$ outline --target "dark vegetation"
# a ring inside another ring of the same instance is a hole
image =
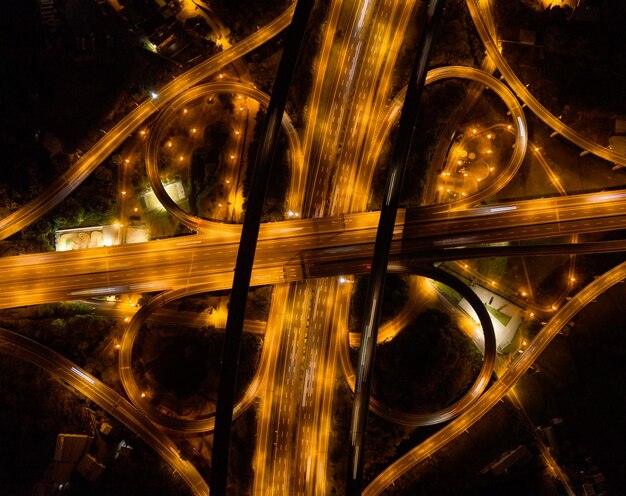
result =
[[[143,94],[160,83],[164,74],[163,60],[154,58],[138,46],[118,16],[103,14],[95,2],[56,2],[60,23],[57,33],[50,33],[41,23],[38,4],[34,2],[12,2],[5,7],[0,54],[8,71],[6,77],[0,78],[0,114],[0,143],[3,149],[3,166],[0,172],[0,212],[2,216],[20,207],[41,193],[53,179],[59,176],[102,136],[102,130],[106,131],[136,106],[132,95]],[[52,246],[52,233],[55,228],[110,222],[115,203],[116,167],[108,161],[100,166],[86,183],[55,209],[22,232],[1,243],[0,254],[5,255],[50,250]],[[92,32],[94,37],[93,49],[82,50],[77,41],[86,36],[90,45]]]
[[[285,134],[281,133],[278,138],[275,156],[273,162],[263,208],[262,222],[275,221],[283,220],[285,216],[285,209],[286,193],[289,186],[289,182],[291,173],[291,164],[289,158],[288,143]],[[266,116],[265,111],[259,110],[256,117],[256,124],[254,129],[253,138],[248,149],[248,163],[243,184],[243,195],[246,199],[249,193],[251,184],[253,171],[258,151],[262,131]],[[244,201],[244,210],[247,204]]]
[[[28,307],[9,309],[0,311],[0,324],[6,328],[15,331],[51,348],[79,365],[98,377],[103,377],[109,367],[116,366],[115,357],[105,352],[105,348],[110,345],[112,337],[120,334],[122,329],[118,319],[95,314],[92,306],[82,303],[55,303]]]
[[[273,286],[258,286],[249,289],[245,313],[245,319],[250,320],[267,321],[270,307]],[[179,311],[189,311],[202,312],[212,307],[218,307],[220,298],[228,296],[229,291],[220,291],[207,294],[195,295],[182,298],[168,306],[176,307]]]
[[[470,339],[458,327],[447,314],[435,309],[429,309],[422,313],[405,329],[392,340],[379,346],[376,353],[376,370],[374,376],[374,389],[376,397],[390,407],[404,411],[421,413],[436,411],[448,406],[461,397],[469,388],[478,375],[482,362],[481,354]]]
[[[350,422],[353,404],[353,394],[348,387],[344,378],[339,378],[336,384],[333,405],[333,411],[332,430],[329,445],[329,494],[337,495],[344,494],[346,463],[346,447],[349,437]],[[370,480],[395,458],[409,449],[408,445],[399,451],[403,442],[410,438],[413,430],[385,421],[371,412],[368,417],[367,436],[365,450],[364,468],[365,478]]]
[[[447,496],[468,495],[476,496],[486,494],[491,496],[512,495],[519,496],[534,495],[553,496],[561,493],[555,480],[545,476],[545,468],[536,455],[527,465],[510,469],[508,473],[498,477],[488,474],[484,475],[480,472],[503,453],[524,443],[535,456],[537,451],[532,445],[532,439],[519,420],[513,408],[506,402],[502,402],[489,411],[481,421],[411,470],[386,489],[390,495],[443,495]],[[393,462],[438,431],[443,426],[437,425],[413,429],[400,427],[389,423],[372,414],[369,418],[364,472],[365,480],[370,481]]]
[[[323,38],[323,30],[325,26],[329,3],[328,0],[318,0],[315,4],[307,25],[307,31],[305,35],[306,42],[303,46],[299,56],[298,63],[293,77],[287,105],[286,109],[292,117],[295,126],[300,129],[303,129],[307,118],[307,105],[312,87],[313,81],[313,74],[316,66],[316,62]]]
[[[204,198],[208,198],[210,206],[207,210],[212,211],[219,195],[223,194],[223,184],[218,184],[219,172],[224,160],[224,149],[230,133],[230,127],[227,119],[223,118],[212,122],[205,127],[203,146],[195,149],[192,154],[189,178],[189,203],[192,215],[199,216],[198,202]],[[228,95],[226,100],[232,112],[232,95]]]
[[[275,37],[258,47],[253,51],[246,55],[243,60],[246,64],[255,86],[266,93],[271,95],[273,84],[277,73],[278,67],[282,54],[283,45],[286,35],[286,31],[283,31]]]
[[[100,478],[94,482],[86,480],[76,473],[72,477],[68,496],[83,496],[87,494],[94,496],[126,495],[130,496],[141,495],[168,496],[188,496],[192,494],[183,480],[174,472],[170,465],[165,463],[159,455],[119,424],[119,428],[124,430],[124,440],[134,448],[128,460],[113,460],[112,456],[104,462],[107,467]],[[209,473],[205,471],[199,470],[203,473]],[[121,438],[121,432],[117,437]]]
[[[430,168],[432,155],[441,139],[441,131],[459,106],[466,92],[467,84],[461,80],[445,80],[432,86],[426,87],[420,103],[420,111],[417,129],[412,145],[403,186],[402,202],[411,205],[421,203],[426,174],[437,174]],[[479,67],[484,56],[484,49],[475,30],[464,0],[449,0],[446,5],[429,62],[431,68],[450,65],[463,65]],[[394,127],[380,156],[372,182],[371,193],[368,209],[380,209],[387,175],[386,171],[395,140],[396,129]],[[408,82],[414,56],[417,37],[414,33],[409,44],[403,44],[397,65],[394,86],[398,90]]]
[[[58,229],[82,226],[90,226],[113,223],[116,219],[117,204],[116,199],[117,167],[111,159],[100,165],[90,177],[86,180],[60,204],[21,231],[0,242],[0,256],[16,255],[22,253],[50,251],[54,250],[54,232]],[[18,206],[17,202],[13,204],[14,208]],[[30,194],[33,190],[25,193]]]
[[[391,463],[440,429],[440,425],[417,428],[403,427],[380,418],[371,412],[368,418],[364,465],[364,480],[370,481]],[[343,494],[346,468],[345,449],[349,434],[353,395],[347,386],[344,379],[340,378],[337,382],[334,399],[331,441],[329,447],[330,478],[331,482],[329,494]],[[450,471],[456,477],[471,478],[471,481],[458,487],[471,488],[471,483],[477,483],[479,471],[512,443],[521,438],[519,434],[519,424],[514,431],[508,425],[502,430],[509,432],[511,436],[503,436],[499,425],[489,417],[494,415],[492,410],[485,421],[496,429],[493,436],[504,448],[487,448],[487,443],[481,439],[476,439],[476,445],[482,447],[482,451],[473,458],[475,461],[469,470],[466,458],[468,452],[461,452],[455,461],[454,469]],[[390,494],[407,495],[417,494],[423,478],[432,474],[419,469],[414,469],[388,489]],[[449,475],[445,475],[435,467],[428,485],[430,493],[422,491],[418,494],[474,494],[469,492],[444,492],[454,485]],[[434,456],[448,457],[448,448],[443,449]],[[489,487],[489,484],[479,483],[481,488]],[[439,490],[432,481],[442,486]],[[475,464],[482,464],[477,470]],[[407,378],[403,378],[402,382],[408,382]],[[491,452],[494,458],[489,458]]]
[[[623,323],[616,313],[620,310],[626,291],[623,284],[617,284],[584,309],[576,318],[575,326],[567,332],[567,337],[553,342],[542,356],[540,364],[543,373],[535,376],[548,386],[559,407],[559,413],[564,419],[560,459],[578,488],[593,472],[584,458],[590,457],[604,475],[608,484],[608,494],[622,494],[626,489],[626,459],[622,441],[626,435],[623,419],[626,415],[626,394],[622,386],[626,378],[624,359],[626,352],[626,336],[623,331]],[[565,378],[559,372],[565,359],[572,370]]]
[[[476,31],[465,0],[447,0],[442,19],[432,51],[429,66],[433,67],[451,65],[462,65],[479,67],[484,57],[484,48]]]
[[[522,77],[531,82],[533,93],[554,112],[564,113],[563,120],[578,128],[586,126],[589,115],[577,114],[576,110],[605,112],[609,115],[626,112],[626,32],[623,26],[623,20],[626,15],[626,4],[620,0],[605,0],[580,6],[573,14],[569,7],[543,10],[538,0],[523,1],[499,0],[495,5],[496,18],[505,39],[515,40],[520,29],[536,31],[537,45],[543,45],[541,50],[509,43],[504,44],[504,53]],[[565,105],[573,105],[569,116]]]
[[[250,320],[267,321],[269,314],[273,286],[260,286],[251,289],[248,294],[245,312],[245,318]]]
[[[105,419],[114,426],[114,433],[110,437],[110,445],[104,459],[100,459],[107,467],[96,483],[88,482],[76,473],[72,477],[67,495],[153,494],[158,495],[185,495],[189,493],[185,485],[157,455],[132,433],[81,395],[72,392],[33,365],[19,359],[0,354],[0,471],[0,485],[4,496],[20,496],[33,493],[34,483],[44,480],[54,454],[57,433],[92,434],[92,424],[88,409],[92,410],[98,418]],[[80,303],[60,303],[4,310],[0,311],[0,326],[15,330],[57,351],[109,384],[115,386],[117,361],[110,342],[121,330],[116,319],[95,315],[91,306]],[[113,460],[114,445],[123,439],[134,448],[130,460]]]
[[[252,494],[252,487],[254,476],[254,472],[252,464],[256,445],[256,431],[257,421],[256,410],[253,405],[234,421],[231,437],[229,468],[229,484],[228,493],[236,495]]]
[[[146,324],[146,329],[141,334],[135,348],[137,355],[135,362],[138,379],[146,383],[154,392],[154,401],[182,415],[200,411],[204,413],[212,412],[216,401],[224,333],[211,327],[200,330],[196,328],[161,324]],[[242,340],[242,347],[236,392],[236,398],[240,398],[256,372],[262,346],[262,337],[244,333]]]
[[[426,174],[437,174],[431,167],[430,158],[441,138],[440,134],[450,117],[462,103],[467,90],[467,82],[460,80],[445,80],[430,86],[426,87],[422,98],[416,135],[411,147],[403,189],[402,202],[409,204],[420,204],[425,183]]]
[[[403,275],[390,273],[386,276],[381,313],[381,323],[388,321],[402,309],[406,303],[408,298],[408,285]],[[360,332],[362,320],[365,310],[365,301],[369,276],[360,276],[355,279],[355,285],[351,301],[350,310],[350,321],[349,326],[350,330]]]
[[[292,80],[287,101],[286,111],[290,116],[296,128],[304,129],[307,113],[307,105],[313,81],[313,74],[316,69],[316,61],[323,38],[323,30],[328,12],[328,0],[322,0],[315,3],[311,15],[307,24],[305,37],[306,41],[301,50]],[[284,33],[281,34],[255,50],[247,56],[249,60],[248,66],[253,76],[256,86],[266,92],[270,93],[276,73],[282,50],[284,39]]]
[[[282,14],[290,2],[286,0],[281,0],[273,2],[268,2],[265,0],[213,0],[211,1],[203,0],[211,9],[215,11],[224,24],[229,27],[231,33],[230,37],[234,42],[242,39],[256,31],[258,26],[263,26]]]
[[[53,457],[57,432],[66,432],[87,433],[87,427],[81,414],[81,401],[59,384],[50,380],[48,375],[26,362],[3,354],[0,357],[0,439],[0,486],[5,496],[21,496],[31,492],[35,482],[42,479],[46,468]]]
[[[425,87],[421,102],[416,132],[410,150],[402,192],[401,202],[406,205],[420,205],[426,181],[427,176],[437,174],[431,163],[434,154],[442,144],[442,139],[450,146],[450,136],[442,136],[442,131],[447,128],[447,124],[456,112],[467,112],[462,107],[469,83],[465,80],[454,80],[444,80]],[[388,162],[391,156],[397,130],[394,126],[381,155],[372,182],[369,209],[380,209],[386,183]],[[480,111],[487,114],[493,110],[483,107],[491,104],[492,97],[491,93],[485,93],[479,102]],[[459,126],[467,120],[470,116],[461,116]],[[473,115],[481,115],[474,109]],[[482,101],[486,96],[489,101]]]

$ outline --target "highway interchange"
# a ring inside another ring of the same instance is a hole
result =
[[[326,460],[334,383],[346,346],[350,286],[341,283],[338,276],[349,276],[341,269],[371,253],[379,212],[364,212],[375,164],[402,102],[402,93],[387,106],[390,72],[414,8],[413,2],[332,2],[311,93],[311,116],[301,141],[286,115],[283,122],[289,138],[292,164],[296,169],[288,195],[290,208],[304,218],[262,225],[252,277],[253,285],[276,284],[259,371],[236,409],[240,412],[260,396],[255,491],[271,494],[287,490],[295,494],[326,494]],[[0,331],[1,348],[47,370],[110,412],[149,443],[182,476],[195,494],[208,494],[208,487],[196,470],[181,459],[173,442],[161,431],[209,432],[213,419],[182,420],[164,415],[142,397],[129,368],[132,345],[145,317],[164,303],[186,295],[230,288],[241,226],[204,221],[177,210],[159,191],[160,180],[153,161],[159,142],[159,124],[190,100],[211,91],[239,91],[263,103],[269,98],[247,83],[216,82],[195,86],[272,37],[288,26],[293,5],[283,15],[240,42],[175,79],[116,125],[43,195],[0,221],[0,237],[5,238],[25,227],[62,200],[131,134],[143,129],[147,137],[149,177],[162,204],[198,235],[80,251],[38,254],[0,259],[4,282],[0,289],[0,307],[4,308],[119,293],[165,291],[140,309],[125,332],[120,353],[120,374],[132,405],[79,367],[38,344],[4,330]],[[485,206],[473,206],[505,185],[517,171],[527,149],[526,119],[515,93],[535,114],[570,142],[615,164],[626,165],[626,159],[572,131],[537,102],[504,60],[494,38],[489,2],[466,1],[489,55],[512,90],[482,70],[457,67],[440,68],[428,74],[431,82],[445,78],[469,78],[488,86],[506,102],[516,133],[516,147],[498,182],[459,202],[399,211],[391,254],[408,258],[424,250],[452,249],[502,241],[539,239],[562,235],[616,230],[626,227],[626,189]],[[558,310],[524,352],[496,382],[460,416],[381,473],[363,494],[380,494],[400,476],[475,423],[507,393],[565,324],[590,301],[626,276],[626,268],[622,264],[592,282]],[[326,263],[337,276],[324,279],[306,279]],[[145,127],[148,117],[163,110],[153,127]],[[333,48],[338,29],[344,34],[340,49]],[[305,368],[303,380],[294,379],[294,370]],[[378,85],[368,84],[378,74]]]

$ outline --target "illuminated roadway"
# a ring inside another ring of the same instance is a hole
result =
[[[98,248],[88,250],[35,254],[1,258],[0,263],[5,282],[0,288],[0,308],[130,292],[144,292],[185,287],[205,281],[208,290],[228,289],[232,280],[232,269],[237,249],[237,236],[233,236],[232,243],[193,236],[144,243]],[[449,212],[443,207],[413,209],[399,212],[395,230],[397,243],[393,253],[421,248],[434,248],[466,246],[515,239],[537,239],[581,232],[607,231],[626,227],[626,205],[621,201],[626,195],[624,190],[523,201]],[[377,211],[329,218],[267,223],[255,257],[254,285],[279,283],[303,278],[299,265],[300,256],[309,262],[348,259],[369,249],[367,245],[373,242],[378,218]]]
[[[229,226],[232,236],[224,240],[212,242],[202,235],[169,240],[84,251],[11,257],[0,260],[6,278],[0,291],[3,296],[2,308],[72,298],[132,291],[140,292],[174,288],[189,290],[198,280],[207,282],[194,288],[200,291],[228,288],[232,277],[232,264],[236,251],[240,227]],[[402,213],[396,226],[398,240],[424,239],[423,246],[454,246],[500,240],[540,238],[570,232],[589,232],[615,229],[626,225],[626,210],[617,200],[626,196],[623,191],[569,197],[567,201],[559,203],[554,199],[533,200],[455,212],[471,203],[409,211],[405,226]],[[39,198],[0,221],[0,237],[6,237],[20,230],[63,199],[155,111],[185,90],[287,27],[293,10],[291,6],[284,14],[240,43],[188,71],[159,91],[158,99],[146,101],[113,128]],[[334,260],[341,260],[341,249],[366,245],[373,241],[379,213],[374,212],[331,218],[264,225],[253,275],[253,284],[267,284],[302,278],[303,273],[288,273],[284,265],[305,250],[323,247],[337,250]],[[553,128],[582,147],[610,161],[624,165],[602,147],[569,137],[566,126],[552,116],[560,126]],[[459,424],[490,398],[491,389],[487,395],[443,431]],[[525,88],[517,88],[499,65],[499,69],[532,110],[536,109],[523,93]],[[396,477],[404,470],[395,464],[380,477]],[[365,493],[376,494],[381,482],[375,482]],[[432,453],[435,444],[427,442],[423,452]],[[524,359],[535,344],[537,338],[520,359]],[[387,136],[378,127],[375,131],[377,136]],[[157,450],[165,457],[179,456]],[[270,372],[263,368],[261,376],[267,377]],[[426,232],[424,237],[415,235],[415,231]],[[206,494],[201,491],[196,484],[196,494]],[[518,129],[525,135],[525,124]],[[219,225],[220,232],[225,231],[225,225]],[[471,12],[473,1],[467,0]],[[479,34],[484,34],[478,21]],[[450,77],[464,77],[453,73]],[[562,311],[571,306],[573,299]]]
[[[180,97],[176,98],[166,110],[159,115],[150,132],[146,154],[146,169],[151,186],[160,203],[181,222],[190,228],[202,231],[211,231],[211,235],[216,236],[235,234],[239,235],[241,231],[241,225],[223,223],[203,219],[192,215],[184,211],[169,197],[161,181],[158,166],[159,151],[164,138],[163,134],[170,124],[172,117],[178,113],[191,102],[205,96],[216,93],[233,92],[250,97],[266,107],[269,103],[270,96],[250,84],[236,82],[220,81],[200,85],[186,91]],[[291,174],[292,181],[291,190],[298,187],[301,181],[303,158],[299,139],[290,117],[284,112],[282,122],[283,128],[287,134],[292,169]]]
[[[475,293],[457,279],[438,269],[430,268],[416,268],[401,264],[393,264],[389,266],[389,272],[401,272],[407,274],[416,274],[438,280],[456,291],[465,298],[479,316],[484,336],[484,357],[482,366],[473,384],[463,396],[454,403],[439,411],[428,413],[409,413],[391,409],[371,396],[369,403],[369,408],[382,418],[406,426],[426,426],[444,422],[456,416],[469,406],[484,391],[491,377],[496,357],[496,343],[494,329],[487,311]],[[354,391],[355,383],[355,375],[349,356],[347,339],[348,333],[343,329],[342,334],[341,362],[343,371],[350,388]]]
[[[153,423],[120,395],[109,387],[71,361],[52,350],[22,335],[0,328],[0,352],[6,353],[34,364],[91,400],[129,428],[160,455],[181,477],[189,487],[195,496],[208,496],[209,489],[203,477],[191,463],[182,459],[175,443],[163,433],[156,429]]]
[[[503,84],[499,80],[488,73],[478,69],[462,66],[448,66],[435,69],[428,72],[425,84],[429,85],[441,80],[455,78],[468,79],[476,83],[481,83],[499,96],[511,114],[513,124],[516,134],[516,139],[511,156],[496,180],[476,193],[457,201],[446,204],[446,208],[459,209],[468,207],[492,196],[505,186],[514,176],[519,169],[526,153],[528,142],[528,136],[526,119],[522,108],[514,94]],[[405,86],[389,105],[379,137],[378,146],[374,155],[377,156],[399,114],[406,92]]]
[[[626,156],[615,152],[592,141],[568,126],[556,117],[538,101],[520,80],[502,54],[497,41],[491,33],[496,33],[495,29],[489,27],[493,22],[490,4],[490,0],[467,0],[466,2],[473,21],[481,40],[485,46],[488,54],[495,63],[498,70],[504,77],[512,89],[534,114],[548,126],[571,142],[601,158],[615,164],[626,166]]]
[[[157,111],[165,108],[169,101],[217,71],[263,44],[286,28],[290,23],[296,4],[292,4],[278,17],[245,39],[194,67],[160,89],[157,94],[157,98],[147,100],[141,104],[112,128],[60,177],[54,180],[45,192],[20,209],[0,219],[0,240],[23,229],[58,204],[89,176],[97,166],[114,152],[129,136],[143,125],[147,119]]]
[[[163,413],[148,400],[142,398],[142,392],[134,378],[132,367],[132,356],[133,346],[144,322],[153,312],[169,302],[174,301],[190,294],[196,294],[202,291],[202,287],[171,291],[155,296],[142,306],[132,318],[125,330],[120,343],[118,367],[121,382],[131,401],[140,412],[160,425],[171,430],[192,433],[213,431],[214,425],[214,419],[213,415],[195,419],[176,417]],[[234,411],[235,418],[246,410],[252,403],[256,397],[261,378],[269,361],[268,357],[272,347],[268,345],[263,347],[257,373],[240,400],[236,405]],[[271,334],[274,329],[269,327],[265,337],[268,343],[273,341]]]
[[[626,276],[626,262],[606,272],[589,284],[557,311],[554,315],[532,340],[526,349],[509,367],[501,376],[478,400],[456,419],[403,456],[380,473],[363,492],[363,496],[372,496],[381,494],[401,476],[406,472],[464,432],[479,420],[502,399],[541,354],[563,327],[590,302],[614,285],[624,280]]]
[[[266,440],[258,447],[256,455],[265,461],[264,465],[256,464],[254,491],[267,494],[286,492],[301,494],[327,494],[326,482],[327,454],[335,376],[338,323],[347,315],[350,291],[332,279],[307,282],[290,286],[285,308],[286,318],[283,336],[285,343],[276,359],[287,374],[277,377],[273,388],[277,393],[261,401],[263,421],[259,421],[259,431],[269,433],[270,445]],[[350,2],[332,2],[329,24],[324,35],[323,47],[337,46],[337,50],[321,50],[329,57],[318,61],[312,99],[319,103],[310,105],[316,118],[308,117],[304,136],[306,165],[309,172],[308,190],[290,194],[290,198],[303,199],[304,204],[289,202],[289,208],[305,216],[326,214],[337,210],[334,204],[341,186],[337,178],[341,171],[351,167],[340,166],[342,154],[351,148],[337,133],[337,129],[350,129],[350,109],[356,107],[349,99],[359,100],[362,96],[357,82],[364,66],[361,61],[367,58],[372,41],[367,34],[371,30],[373,5],[370,1],[354,7]],[[335,35],[338,25],[344,34],[336,40]],[[378,43],[374,51],[385,51],[384,45]],[[339,196],[350,194],[344,189]],[[397,2],[384,2],[395,6]]]

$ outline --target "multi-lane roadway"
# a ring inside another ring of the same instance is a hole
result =
[[[178,288],[201,284],[209,291],[230,288],[238,237],[234,235],[220,240],[198,236],[190,236],[130,245],[106,247],[87,250],[26,255],[0,259],[0,267],[4,276],[4,283],[0,289],[0,308],[128,292],[145,292]],[[450,248],[511,240],[539,239],[581,232],[609,231],[626,226],[626,206],[623,202],[626,192],[615,191],[532,200],[448,212],[445,207],[399,211],[395,229],[393,254],[410,252],[420,248]],[[264,225],[255,260],[253,285],[272,284],[304,277],[298,269],[300,259],[307,263],[348,259],[368,250],[374,239],[378,212],[368,212],[331,218],[278,222]]]
[[[296,169],[294,189],[289,194],[290,210],[317,215],[336,214],[332,217],[262,225],[252,284],[273,284],[305,278],[308,265],[330,266],[371,252],[379,213],[346,213],[364,210],[375,162],[400,108],[402,95],[386,106],[392,69],[402,38],[393,28],[405,29],[414,7],[408,3],[384,1],[375,10],[369,2],[333,2],[315,77],[307,130],[300,152],[296,134],[285,119]],[[176,295],[230,288],[240,226],[202,222],[187,216],[184,221],[201,233],[195,236],[83,251],[10,257],[0,260],[4,278],[0,306],[7,307],[125,292],[174,290],[151,301],[140,317]],[[395,226],[392,253],[408,255],[422,249],[458,248],[497,241],[546,238],[567,233],[606,231],[626,226],[625,190],[571,196],[467,208],[484,197],[474,197],[456,204],[401,211]],[[349,287],[334,281],[294,287],[291,296],[284,285],[275,287],[275,298],[293,305],[302,295],[312,294],[310,310],[322,323],[310,330],[310,346],[302,348],[302,337],[295,337],[296,352],[281,354],[288,359],[305,349],[301,415],[308,419],[298,431],[299,441],[281,446],[284,461],[295,445],[304,447],[293,476],[279,472],[259,478],[259,484],[289,479],[286,487],[309,487],[310,478],[324,478],[326,439],[312,441],[310,429],[329,425],[333,367],[332,358],[318,367],[321,349],[333,355],[344,337],[324,330],[345,328]],[[246,39],[176,78],[116,125],[39,198],[0,221],[0,236],[4,238],[20,230],[62,200],[147,119],[196,84],[277,34],[289,24],[294,6]],[[368,487],[365,494],[378,494],[393,480],[479,419],[516,381],[565,322],[597,294],[626,276],[623,266],[598,279],[563,308],[500,381],[460,417],[388,469]],[[112,403],[131,412],[122,419],[152,444],[188,482],[196,494],[206,494],[206,484],[182,461],[168,439],[160,437],[147,417],[160,418],[155,409],[138,400],[139,410],[117,397],[98,396],[89,388],[99,383],[72,364],[35,358],[34,346],[2,332],[2,342],[16,354],[44,366],[87,395],[91,394],[106,410]],[[572,131],[537,102],[499,54],[491,13],[473,0],[467,2],[486,48],[514,92],[548,125],[584,149],[617,164],[626,165],[625,159]],[[244,408],[259,389],[267,394],[288,376],[289,362],[273,360],[290,341],[277,338],[275,331],[285,324],[284,308],[273,305],[260,372],[239,406]],[[430,78],[468,77],[495,90],[510,108],[518,138],[508,169],[511,178],[523,158],[528,137],[522,108],[508,89],[484,72],[465,68],[443,68],[430,74]],[[271,455],[273,431],[260,422],[259,443],[268,449],[257,451],[258,461]],[[198,425],[169,418],[170,427],[199,432],[209,427],[209,419],[198,419]],[[339,24],[345,39],[340,52],[332,54]],[[284,404],[286,418],[294,424],[293,406]],[[249,96],[262,100],[266,97],[246,85]],[[382,75],[378,85],[367,85],[377,70]],[[132,349],[132,332],[125,337],[124,350]],[[212,89],[233,91],[232,83]],[[131,364],[124,359],[119,365],[129,372]],[[343,303],[330,311],[330,299]],[[501,177],[491,194],[507,182]],[[131,399],[142,396],[130,386]],[[334,166],[339,162],[344,165],[336,176]],[[308,454],[322,450],[321,457],[311,458]],[[306,189],[304,176],[311,171],[311,176]],[[298,332],[309,325],[297,324]],[[141,323],[138,316],[131,328]]]
[[[154,97],[145,101],[112,128],[61,176],[57,179],[40,195],[28,204],[0,220],[0,239],[4,239],[29,225],[63,200],[93,172],[95,168],[114,152],[130,135],[136,131],[156,112],[165,108],[170,101],[186,90],[206,79],[230,63],[242,57],[278,34],[289,25],[295,8],[295,4],[288,6],[284,13],[240,42],[188,70],[154,93]]]

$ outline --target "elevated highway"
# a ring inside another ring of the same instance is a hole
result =
[[[461,415],[389,466],[370,483],[363,492],[363,496],[373,496],[381,494],[405,473],[463,433],[480,419],[501,400],[537,359],[563,327],[590,302],[614,285],[624,280],[626,276],[626,261],[607,272],[588,285],[561,307],[530,343],[526,350],[514,361],[495,384],[490,388],[471,406]]]
[[[5,283],[0,287],[0,308],[131,292],[147,292],[188,287],[201,283],[206,284],[207,291],[230,288],[238,238],[235,234],[222,241],[201,236],[189,236],[136,244],[72,251],[5,257],[0,260]],[[505,241],[539,239],[575,233],[610,231],[626,227],[626,190],[532,200],[452,211],[442,207],[399,210],[394,233],[392,255],[413,252],[417,249],[444,250]],[[255,262],[252,285],[271,284],[300,279],[304,276],[299,266],[351,259],[370,250],[375,236],[379,212],[367,212],[336,217],[270,223],[262,226]]]
[[[263,44],[286,28],[290,24],[296,4],[292,4],[278,17],[245,39],[190,69],[157,91],[156,98],[146,100],[108,131],[106,135],[86,152],[61,176],[53,181],[51,185],[39,196],[24,206],[0,220],[0,239],[4,239],[29,225],[62,201],[75,189],[108,157],[133,133],[139,129],[154,113],[166,107],[171,100],[186,90],[206,79],[217,71]]]
[[[195,496],[208,496],[210,490],[203,477],[190,462],[182,459],[176,445],[167,435],[156,429],[152,421],[116,392],[80,367],[51,349],[17,333],[0,328],[0,352],[11,355],[35,365],[59,380],[69,388],[81,393],[129,428],[160,455],[185,482]]]
[[[495,36],[496,30],[492,15],[490,0],[465,0],[475,26],[481,39],[487,50],[488,56],[494,61],[497,68],[515,93],[528,107],[533,113],[549,127],[577,146],[609,162],[623,167],[626,166],[626,156],[620,154],[591,140],[568,126],[556,117],[536,99],[524,83],[520,79],[502,55],[498,40]]]

